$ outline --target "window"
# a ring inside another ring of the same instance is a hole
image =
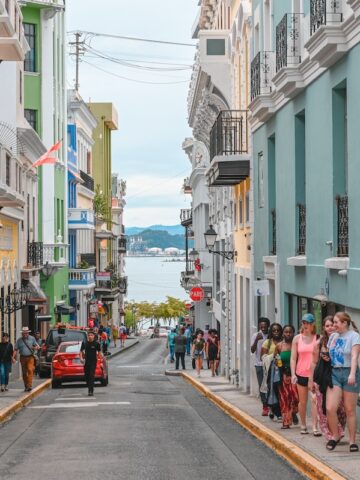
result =
[[[234,219],[233,217],[234,228],[237,229],[238,227],[237,209],[237,204],[235,201],[233,204],[233,213]]]
[[[245,219],[246,223],[249,223],[250,219],[250,195],[248,191],[246,194],[246,217]]]
[[[207,39],[207,55],[212,56],[210,55],[215,55],[224,56],[225,54],[225,39]]]
[[[258,155],[258,206],[259,208],[263,208],[265,204],[264,198],[264,163],[263,152],[259,152]]]
[[[89,175],[91,175],[91,168],[92,158],[91,151],[87,151],[87,169],[86,173]]]
[[[35,110],[29,109],[25,109],[24,112],[25,117],[28,122],[35,131],[37,130],[37,111]]]
[[[6,155],[6,185],[11,186],[11,163],[10,165],[11,159],[10,157],[7,153]]]
[[[25,58],[24,67],[25,71],[30,72],[36,72],[36,24],[24,23],[24,31],[26,39],[29,45],[30,49],[27,53]]]
[[[22,105],[23,99],[23,75],[22,71],[20,71],[19,82],[19,95],[20,105]]]
[[[244,198],[240,197],[239,202],[239,225],[242,226],[244,222],[243,215],[243,199]]]

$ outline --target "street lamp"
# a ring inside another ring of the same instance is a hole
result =
[[[189,253],[189,257],[191,261],[195,261],[196,258],[198,258],[199,254],[200,253],[193,248]]]
[[[47,278],[51,277],[56,269],[56,267],[54,267],[47,261],[45,265],[43,266],[42,271],[43,275]]]
[[[231,251],[219,251],[213,250],[217,237],[217,232],[213,229],[212,225],[210,225],[208,230],[204,233],[206,246],[208,247],[209,253],[216,254],[220,255],[228,260],[233,260],[236,255],[237,257],[237,252],[233,250]]]

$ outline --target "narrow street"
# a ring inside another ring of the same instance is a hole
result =
[[[110,386],[95,388],[95,397],[89,398],[85,387],[77,385],[65,386],[58,390],[47,391],[0,429],[0,452],[1,478],[8,480],[28,480],[32,478],[45,478],[49,480],[68,478],[108,479],[161,480],[180,479],[210,479],[217,480],[277,478],[286,480],[302,478],[273,453],[254,439],[233,421],[180,378],[164,376],[166,354],[164,340],[142,339],[140,344],[110,361]]]

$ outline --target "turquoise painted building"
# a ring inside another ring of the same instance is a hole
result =
[[[297,329],[303,312],[313,311],[319,330],[323,316],[346,309],[360,327],[360,299],[358,293],[360,277],[360,190],[358,186],[360,174],[360,140],[359,129],[360,95],[360,29],[359,2],[316,0],[269,2],[253,0],[253,41],[251,71],[251,124],[253,140],[254,253],[253,274],[254,280],[269,280],[269,295],[255,298],[255,317],[266,314],[271,320],[293,324]]]

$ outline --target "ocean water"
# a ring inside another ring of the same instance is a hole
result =
[[[126,258],[126,274],[128,277],[128,292],[127,297],[128,301],[142,302],[141,301],[155,302],[159,303],[166,300],[166,295],[185,300],[189,298],[185,291],[180,285],[180,273],[185,270],[185,262],[182,261],[178,262],[166,261],[172,258],[154,257],[135,257],[131,256]]]

